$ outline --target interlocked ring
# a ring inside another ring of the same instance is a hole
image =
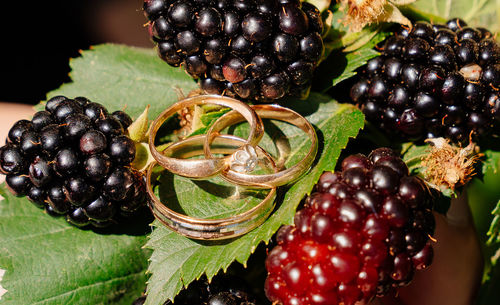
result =
[[[316,156],[318,148],[318,141],[316,133],[313,126],[302,116],[296,112],[287,108],[276,105],[255,105],[251,107],[257,112],[258,116],[262,118],[280,120],[291,124],[303,130],[309,137],[311,141],[310,148],[306,156],[299,162],[289,168],[272,174],[256,175],[250,175],[252,164],[252,157],[247,158],[248,163],[247,168],[242,168],[237,153],[233,154],[233,159],[230,167],[221,172],[222,176],[228,181],[235,184],[257,188],[272,188],[288,184],[294,182],[309,170]],[[220,135],[219,132],[227,127],[244,121],[240,114],[234,111],[230,111],[218,119],[208,130],[204,145],[204,152],[207,159],[214,158],[213,154],[211,150],[211,143]],[[246,146],[245,149],[252,149]],[[251,151],[247,154],[252,155]]]
[[[148,195],[151,199],[150,208],[157,219],[174,231],[189,238],[203,240],[217,240],[233,238],[244,234],[256,228],[266,220],[274,208],[276,193],[276,188],[272,188],[267,195],[259,204],[243,213],[223,219],[204,219],[192,217],[175,212],[170,209],[157,198],[152,188],[152,174],[157,163],[153,162],[148,168],[146,176],[146,182]],[[175,143],[167,148],[167,154],[172,155],[180,151],[184,148],[201,147],[197,150],[195,149],[180,156],[186,158],[198,155],[203,155],[203,145],[205,142],[205,135],[197,135]],[[240,147],[247,142],[243,139],[230,135],[224,135],[213,139],[214,145],[223,145]],[[274,172],[278,170],[271,156],[257,145],[256,152],[262,154],[269,162]],[[229,154],[233,152],[235,148],[214,148],[214,153]]]
[[[164,122],[170,117],[179,111],[187,107],[197,105],[217,105],[231,108],[238,113],[248,121],[251,127],[249,136],[243,145],[247,145],[253,147],[259,143],[264,134],[264,129],[263,124],[260,118],[250,106],[238,100],[227,97],[215,95],[200,95],[184,99],[176,103],[164,111],[152,122],[149,137],[149,148],[154,159],[164,168],[175,174],[186,177],[195,179],[206,178],[216,175],[229,166],[231,156],[227,156],[222,158],[196,159],[180,159],[168,157],[158,151],[154,143],[158,131]]]

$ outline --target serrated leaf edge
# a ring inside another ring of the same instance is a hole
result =
[[[290,219],[278,222],[267,230],[266,234],[261,234],[267,238],[258,238],[255,236],[247,243],[241,245],[242,248],[249,244],[255,244],[251,247],[250,251],[242,255],[236,256],[229,262],[220,265],[216,270],[212,270],[205,268],[199,272],[199,274],[193,278],[196,280],[200,279],[205,274],[210,281],[221,269],[225,273],[230,265],[235,261],[245,266],[250,256],[262,242],[268,245],[269,240],[278,229],[283,225],[290,224],[293,220],[293,216]],[[362,116],[364,115],[355,106],[348,104],[340,104],[335,113],[339,115],[347,111],[357,111]],[[185,278],[182,266],[175,271],[179,273],[179,279],[182,286],[180,289],[176,289],[175,295],[173,297],[179,293],[181,289],[188,287],[190,283],[186,285],[183,279]],[[317,173],[316,176],[305,192],[305,195],[309,195],[320,177],[321,173]],[[144,247],[153,250],[152,244],[151,233]],[[344,144],[339,146],[339,154],[347,145],[352,136],[351,136],[346,139]],[[169,235],[178,234],[173,231],[159,239],[168,238]],[[293,208],[293,214],[300,203],[302,197]],[[156,220],[152,225],[158,229],[160,225]],[[318,128],[322,126],[321,123],[325,124],[330,120],[326,120],[318,124]],[[154,251],[150,259],[150,267],[153,262]],[[362,124],[358,129],[357,133],[365,127]],[[258,229],[246,234],[256,234]],[[336,161],[332,168],[328,168],[325,170],[334,170]],[[147,273],[152,275],[151,268],[148,268]],[[268,222],[273,216],[277,217],[275,213],[265,222]],[[151,283],[150,279],[147,281],[149,293],[149,286]],[[236,252],[240,247],[238,247],[232,252]],[[147,299],[145,305],[150,304]],[[310,170],[313,171],[314,167]],[[167,230],[166,228],[160,228]]]

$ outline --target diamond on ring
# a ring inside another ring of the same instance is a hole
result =
[[[231,170],[242,173],[248,173],[254,170],[258,163],[258,157],[256,151],[254,147],[250,145],[246,145],[241,148],[232,154],[230,161],[230,166]]]

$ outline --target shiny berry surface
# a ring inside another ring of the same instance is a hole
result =
[[[299,1],[245,1],[241,0],[229,1],[210,1],[188,0],[169,1],[161,0],[144,0],[143,11],[149,22],[149,33],[158,50],[159,57],[171,66],[182,67],[195,79],[199,79],[199,85],[206,94],[223,94],[249,101],[257,101],[268,102],[288,96],[294,96],[303,99],[309,95],[314,71],[324,54],[325,48],[322,36],[325,28],[320,11],[312,4]]]
[[[196,305],[200,304],[207,305],[255,305],[264,304],[257,300],[257,296],[250,285],[244,279],[234,275],[225,274],[223,275],[218,275],[209,282],[207,280],[205,276],[191,283],[188,287],[181,290],[179,294],[175,297],[173,301],[167,301],[162,305],[170,305],[174,304],[185,305]],[[134,301],[132,305],[144,305],[146,300],[146,296],[141,296]]]
[[[23,120],[16,122],[9,131],[6,145],[0,148],[0,173],[6,175],[6,183],[11,192],[17,196],[26,196],[35,206],[45,209],[48,215],[56,216],[65,215],[69,222],[80,227],[92,226],[99,228],[119,223],[123,217],[117,211],[129,216],[138,215],[146,200],[143,176],[130,165],[135,158],[136,154],[135,142],[127,136],[126,130],[132,123],[131,117],[124,112],[119,110],[111,113],[102,105],[91,101],[84,97],[69,98],[62,96],[57,96],[48,100],[44,110],[35,113],[31,121]]]
[[[500,47],[488,30],[470,27],[462,19],[452,18],[444,25],[416,22],[411,29],[402,28],[380,44],[377,50],[381,52],[381,56],[369,60],[366,65],[358,69],[359,73],[358,81],[353,83],[350,92],[351,101],[360,107],[369,121],[386,132],[402,141],[420,141],[430,138],[444,137],[455,143],[465,144],[469,139],[477,142],[490,136],[500,136],[500,126],[494,122],[498,112],[489,110],[497,106],[495,102],[488,102],[491,96],[497,95],[500,87]]]
[[[410,283],[416,271],[425,269],[431,264],[433,256],[432,243],[428,237],[434,233],[435,222],[431,210],[431,197],[420,179],[409,175],[408,168],[395,151],[387,148],[380,148],[371,152],[368,157],[361,154],[347,156],[342,162],[340,172],[326,172],[322,174],[314,191],[305,201],[305,206],[295,214],[294,224],[280,228],[276,237],[277,246],[270,250],[266,260],[267,277],[264,288],[269,301],[278,304],[367,304],[375,295],[382,296],[392,287],[396,289]]]

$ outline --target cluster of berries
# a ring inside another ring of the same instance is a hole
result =
[[[150,35],[157,44],[159,56],[171,66],[183,65],[186,71],[195,79],[200,79],[201,88],[207,93],[237,96],[243,99],[274,100],[290,94],[301,97],[308,97],[313,72],[324,52],[324,47],[321,35],[323,31],[323,22],[319,11],[314,5],[296,0],[179,0],[175,1],[163,0],[144,0],[144,12],[149,21]]]
[[[21,120],[15,123],[8,133],[6,145],[0,148],[0,172],[6,175],[7,186],[16,196],[27,196],[30,201],[47,211],[51,215],[66,215],[68,221],[77,226],[85,226],[91,224],[97,227],[104,227],[112,223],[115,215],[119,211],[126,215],[132,214],[145,204],[145,186],[142,176],[129,166],[135,157],[136,151],[135,144],[126,134],[126,130],[132,122],[131,118],[121,110],[109,114],[106,108],[83,97],[69,99],[63,96],[56,96],[48,101],[44,111],[36,112],[31,121]]]
[[[223,277],[217,277],[209,284],[206,279],[199,280],[192,283],[184,290],[183,290],[175,297],[174,302],[168,301],[163,304],[166,305],[170,305],[174,304],[179,305],[255,305],[259,304],[249,291],[248,286],[243,280],[237,277],[224,275]],[[144,305],[147,296],[142,296],[134,301],[132,305]]]
[[[494,134],[500,135],[500,99],[499,95],[500,83],[500,49],[491,32],[485,29],[468,27],[466,23],[459,19],[451,19],[446,25],[430,24],[426,22],[416,22],[411,30],[402,28],[386,40],[382,48],[382,55],[371,60],[360,71],[361,78],[351,89],[350,95],[353,102],[360,105],[368,120],[391,133],[396,132],[406,139],[445,137],[455,142],[464,142],[468,140],[471,133],[476,137]]]
[[[385,295],[390,288],[409,284],[413,277],[415,270],[424,269],[432,262],[433,250],[428,237],[434,233],[435,221],[431,211],[432,203],[429,192],[421,180],[409,175],[407,166],[391,149],[378,148],[367,157],[360,154],[350,156],[343,160],[341,172],[325,172],[321,177],[313,194],[307,198],[304,208],[295,214],[294,225],[282,227],[277,234],[277,245],[269,254],[266,260],[268,275],[265,284],[266,296],[273,302],[285,305],[365,304],[376,295]]]

